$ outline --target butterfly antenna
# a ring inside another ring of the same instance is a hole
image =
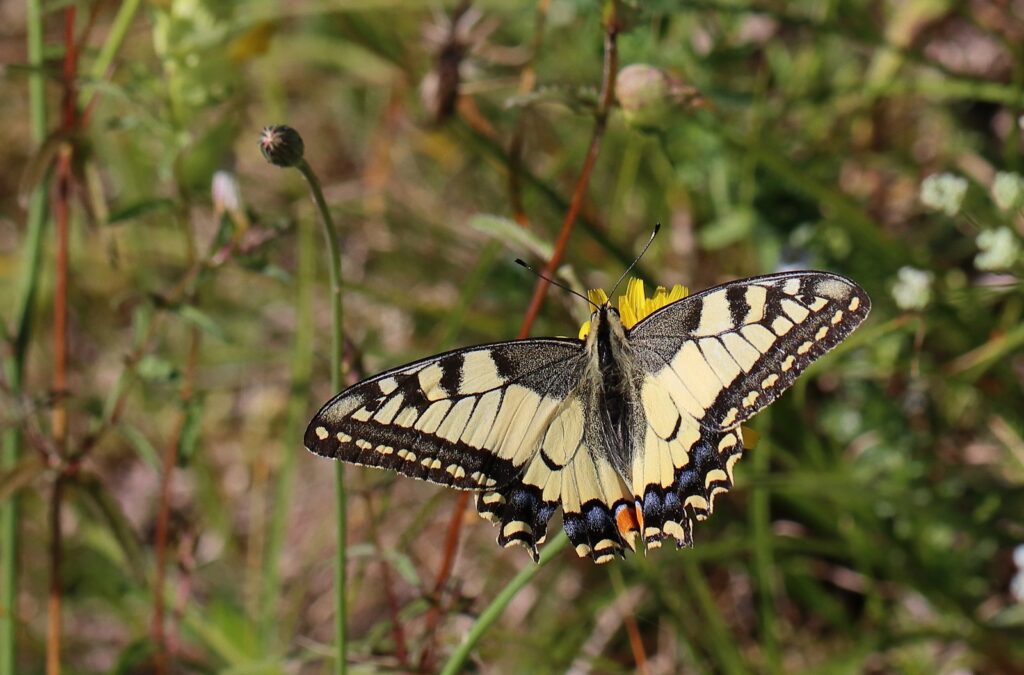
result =
[[[519,265],[532,272],[539,277],[560,288],[582,299],[597,309],[599,308],[586,296],[576,291],[570,287],[553,279],[541,272],[537,270],[521,259],[517,258],[514,261]]]
[[[659,233],[661,226],[660,222],[655,224],[652,234],[640,253],[636,257],[623,273],[613,287],[611,291],[608,295],[609,298],[613,298],[616,290],[629,273],[644,255],[647,251],[657,235]]]

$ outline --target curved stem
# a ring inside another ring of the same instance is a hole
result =
[[[21,256],[23,263],[13,321],[12,353],[3,366],[12,397],[20,395],[32,330],[35,299],[42,270],[41,262],[47,210],[45,179],[31,193],[28,210],[25,243]],[[13,675],[15,671],[15,637],[17,593],[17,566],[19,545],[18,514],[18,495],[13,495],[0,505],[0,675]],[[26,27],[28,63],[37,69],[28,75],[29,117],[32,141],[38,146],[46,137],[46,101],[41,65],[43,61],[43,27],[42,8],[39,0],[28,0],[26,8]],[[14,427],[3,430],[0,454],[0,469],[12,469],[21,457],[22,439],[20,431]]]

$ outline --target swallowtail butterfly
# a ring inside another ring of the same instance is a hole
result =
[[[564,527],[577,554],[603,564],[635,546],[637,534],[649,549],[671,536],[679,546],[691,546],[693,524],[710,516],[716,496],[733,485],[733,468],[743,449],[740,425],[779,396],[807,366],[848,336],[867,317],[871,301],[857,283],[827,272],[803,271],[756,277],[724,284],[666,305],[627,329],[610,301],[596,307],[586,339],[540,338],[495,343],[454,350],[395,368],[350,387],[328,402],[313,418],[305,434],[305,446],[317,455],[385,469],[459,489],[476,491],[477,511],[499,525],[499,545],[522,544],[536,560],[549,520],[561,507]]]

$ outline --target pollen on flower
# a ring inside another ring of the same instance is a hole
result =
[[[647,298],[642,279],[630,278],[627,282],[625,293],[618,298],[618,307],[624,328],[631,328],[653,312],[671,303],[685,298],[689,292],[687,288],[678,284],[674,285],[671,290],[661,286],[657,287],[651,297]],[[588,298],[598,306],[608,301],[608,295],[601,289],[593,289],[588,291]],[[590,320],[582,324],[579,334],[579,339],[584,339],[590,331]]]

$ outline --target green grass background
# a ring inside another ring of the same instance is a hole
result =
[[[333,667],[333,465],[303,451],[300,432],[329,391],[330,308],[318,218],[300,174],[266,165],[255,145],[262,125],[285,122],[301,132],[342,236],[346,336],[367,374],[437,351],[516,335],[535,280],[510,262],[520,256],[542,265],[562,220],[590,138],[602,64],[601,5],[587,0],[475,3],[451,26],[452,5],[394,0],[3,3],[0,85],[0,309],[5,377],[0,388],[0,420],[6,440],[0,495],[8,519],[0,546],[17,553],[16,573],[3,576],[16,602],[0,612],[0,669],[42,673],[46,638],[48,497],[55,473],[37,460],[49,434],[54,248],[48,165],[59,140],[73,143],[77,166],[70,236],[70,448],[105,429],[68,482],[63,506],[62,659],[66,672],[146,672],[151,665],[155,528],[163,449],[174,444],[167,584],[168,630],[175,672],[316,673]],[[1014,2],[895,1],[655,2],[621,3],[620,63],[654,65],[700,91],[705,106],[668,105],[643,129],[614,108],[562,275],[580,288],[609,286],[658,220],[665,228],[639,267],[649,283],[699,288],[788,266],[835,270],[859,281],[875,302],[870,320],[752,424],[764,437],[736,468],[737,485],[696,530],[693,550],[662,550],[601,568],[564,551],[531,576],[475,647],[466,668],[481,672],[631,672],[638,664],[626,627],[635,621],[649,673],[997,673],[1024,672],[1024,573],[1013,559],[1024,540],[1024,303],[1021,202],[1002,209],[991,193],[998,172],[1024,171],[1024,9]],[[531,560],[521,551],[495,548],[493,527],[470,514],[435,636],[424,630],[455,493],[374,470],[350,469],[349,486],[349,658],[353,672],[402,671],[392,621],[399,620],[413,665],[430,639],[442,665],[487,606]],[[87,123],[72,137],[43,139],[59,127],[62,11],[77,4],[82,102],[93,101]],[[453,37],[463,49],[461,103],[451,116],[436,115],[438,55]],[[555,289],[532,333],[575,335],[586,306]],[[947,172],[966,180],[966,195],[952,214],[922,205],[919,186],[927,176]],[[997,270],[977,261],[980,234],[1006,229],[1011,256]],[[927,272],[931,283],[897,305],[903,267]],[[233,212],[212,189],[215,172],[236,186],[243,206]],[[394,588],[395,609],[382,591],[386,578]]]

